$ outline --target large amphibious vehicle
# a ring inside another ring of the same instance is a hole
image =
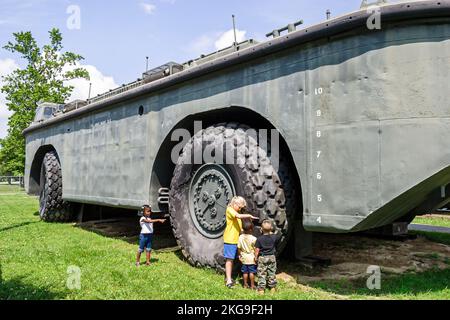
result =
[[[271,33],[270,39],[260,43],[250,40],[185,63],[170,63],[147,72],[137,81],[91,99],[62,105],[42,104],[38,109],[34,123],[23,132],[26,138],[26,188],[29,194],[40,195],[40,215],[46,221],[66,221],[85,205],[135,209],[149,203],[155,212],[169,214],[174,234],[188,260],[194,265],[220,266],[226,203],[235,195],[246,197],[251,211],[262,219],[269,217],[284,236],[280,249],[292,238],[298,255],[307,254],[311,232],[346,233],[370,230],[401,222],[410,223],[415,216],[444,207],[450,200],[450,0],[407,2],[370,7],[302,29],[296,23]],[[222,161],[231,151],[231,160],[242,158],[247,161]]]

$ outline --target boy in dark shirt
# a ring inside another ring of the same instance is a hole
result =
[[[270,288],[271,292],[275,292],[277,283],[276,278],[276,271],[277,267],[276,262],[276,248],[281,238],[281,234],[272,234],[273,229],[271,220],[264,220],[261,226],[262,235],[256,240],[255,258],[258,263],[258,269],[257,273],[258,279],[258,293],[263,295],[267,285]]]

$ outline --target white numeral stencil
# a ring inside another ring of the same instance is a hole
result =
[[[322,195],[317,195],[317,200],[318,202],[322,202],[323,198],[322,200]]]
[[[321,110],[317,110],[316,115],[318,116],[316,117],[321,117],[322,115],[322,111]]]
[[[323,218],[319,217],[318,216],[317,221],[320,225],[322,223],[322,219]]]
[[[317,131],[316,134],[317,138],[320,138],[322,136],[322,132],[321,131]]]
[[[320,88],[316,88],[315,91],[315,95],[319,95],[323,94],[323,88],[319,87]]]
[[[321,180],[322,178],[322,174],[321,173],[317,173],[317,180]]]
[[[322,153],[322,151],[317,151],[317,159],[320,158],[320,157]]]

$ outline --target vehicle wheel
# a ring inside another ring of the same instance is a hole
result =
[[[235,123],[217,125],[198,132],[184,147],[177,162],[171,184],[169,209],[173,231],[184,256],[193,265],[223,269],[223,232],[226,224],[225,213],[227,205],[233,196],[238,195],[242,196],[248,201],[248,210],[260,218],[259,222],[270,217],[283,236],[278,250],[280,254],[291,232],[290,222],[298,209],[292,175],[285,159],[280,159],[279,168],[275,168],[267,154],[266,150],[262,149],[254,135],[248,133],[249,127]],[[214,161],[195,163],[194,158],[201,152],[213,155]],[[232,154],[232,161],[228,160]]]
[[[40,209],[39,211],[41,219],[48,222],[66,222],[72,220],[72,212],[69,203],[62,200],[62,177],[60,163],[55,151],[52,151],[45,154],[42,165],[40,183],[41,187],[40,198]]]

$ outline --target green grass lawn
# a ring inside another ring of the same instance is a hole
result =
[[[4,194],[11,194],[23,192],[23,189],[19,187],[21,186],[16,185],[0,184],[0,196]]]
[[[0,187],[0,299],[189,299],[315,299],[329,299],[342,298],[359,299],[376,298],[399,299],[450,299],[450,291],[447,287],[450,271],[432,271],[418,275],[405,275],[390,279],[383,279],[383,290],[375,293],[364,289],[365,284],[333,283],[317,283],[310,287],[300,286],[294,284],[280,283],[279,292],[261,297],[250,291],[240,288],[229,290],[223,284],[223,276],[212,270],[193,268],[183,260],[178,252],[162,253],[155,252],[152,266],[136,268],[134,262],[137,246],[118,239],[107,238],[75,227],[71,224],[49,224],[40,221],[37,213],[39,201],[15,190],[8,192]],[[67,271],[69,266],[78,266],[81,270],[81,290],[69,290],[66,285],[68,276]],[[445,235],[439,241],[450,241],[450,237]]]
[[[418,224],[430,225],[435,226],[449,227],[450,229],[450,215],[448,218],[444,217],[437,217],[433,216],[433,217],[424,216],[422,217],[416,217],[413,223]]]

